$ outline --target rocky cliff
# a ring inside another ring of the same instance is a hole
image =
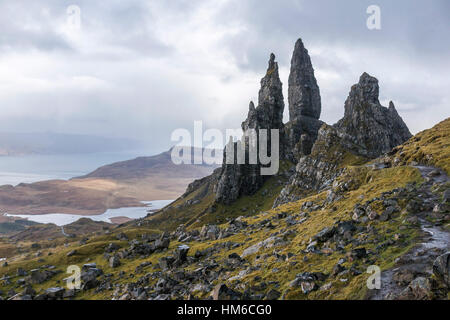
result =
[[[357,84],[353,85],[344,106],[344,117],[332,126],[325,125],[319,118],[322,110],[320,93],[309,54],[300,38],[296,43],[292,57],[288,84],[289,122],[284,125],[282,120],[284,107],[282,88],[275,56],[271,55],[266,75],[262,80],[257,108],[251,101],[247,118],[242,124],[243,131],[250,129],[280,129],[280,158],[296,164],[295,174],[291,176],[289,184],[282,190],[279,198],[275,201],[275,205],[298,199],[312,190],[319,190],[331,184],[334,178],[339,175],[339,168],[344,162],[375,158],[409,139],[411,135],[406,125],[398,114],[392,101],[387,109],[379,103],[379,87],[377,79],[363,72]],[[260,175],[261,165],[238,164],[224,164],[215,189],[215,198],[218,203],[231,204],[241,196],[256,193],[269,177]],[[240,142],[234,144],[235,154]],[[248,145],[246,145],[246,154],[248,160]]]
[[[374,158],[389,151],[394,147],[404,142],[410,138],[411,134],[406,125],[398,114],[393,103],[390,101],[389,108],[383,107],[378,100],[379,96],[379,87],[377,79],[363,72],[358,83],[352,86],[351,90],[345,104],[345,113],[343,118],[335,125],[341,137],[360,147],[355,152],[370,158]]]
[[[317,191],[331,186],[335,178],[339,176],[345,165],[357,164],[369,159],[377,157],[409,139],[411,135],[406,125],[398,114],[392,102],[388,108],[382,106],[378,100],[379,94],[378,80],[364,72],[358,83],[352,86],[350,93],[345,103],[345,110],[344,117],[332,126],[322,124],[312,148],[311,153],[300,158],[297,164],[295,173],[275,201],[274,206],[300,199],[312,191]]]
[[[261,187],[268,176],[261,175],[260,170],[262,166],[258,155],[256,164],[249,164],[249,143],[247,137],[242,140],[235,143],[230,142],[229,146],[234,149],[234,164],[227,163],[227,149],[224,150],[224,159],[221,172],[215,190],[215,200],[219,203],[230,204],[242,195],[254,194]],[[242,124],[242,129],[244,133],[253,128],[258,135],[261,129],[277,129],[282,133],[284,127],[283,120],[284,102],[282,90],[282,84],[279,77],[278,69],[278,65],[275,61],[275,55],[271,53],[266,74],[261,81],[261,86],[258,97],[258,105],[255,109],[253,102],[250,102],[249,110],[247,119]],[[246,160],[245,164],[238,163],[237,159],[238,149],[244,141],[245,143],[245,156]],[[283,156],[284,153],[284,136],[280,136],[280,151]],[[268,132],[268,145],[271,146],[270,135]]]
[[[323,123],[319,119],[321,111],[321,103],[320,92],[314,74],[314,70],[308,52],[305,48],[301,39],[296,42],[291,61],[288,92],[289,110],[289,122],[284,126],[283,121],[284,102],[281,83],[278,71],[278,65],[275,61],[275,56],[271,54],[267,71],[261,82],[261,87],[258,97],[258,105],[255,109],[254,103],[250,102],[248,117],[242,124],[242,129],[245,133],[248,129],[255,129],[258,133],[260,129],[278,129],[280,133],[279,150],[281,158],[296,163],[301,156],[310,154],[319,129]],[[236,159],[234,164],[223,164],[222,171],[216,189],[216,202],[227,204],[234,202],[240,195],[253,194],[260,189],[267,177],[260,174],[261,165],[258,158],[258,164],[254,165],[248,164],[236,164]],[[246,159],[248,159],[248,142],[246,148]],[[232,146],[237,149],[240,144],[236,143]]]
[[[312,146],[316,139],[318,131],[323,123],[319,120],[321,112],[321,102],[320,91],[315,78],[314,71],[309,54],[301,39],[297,39],[291,61],[291,65],[288,85],[289,121],[286,125],[286,134],[290,152],[292,152],[291,157],[295,163],[302,156],[310,154]]]

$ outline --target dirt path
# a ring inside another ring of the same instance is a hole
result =
[[[61,231],[62,233],[65,237],[69,237],[69,235],[65,232],[64,227],[65,226],[61,226]]]
[[[432,265],[435,259],[440,255],[450,250],[450,233],[439,226],[433,225],[424,219],[429,212],[423,212],[418,214],[421,230],[422,228],[422,237],[421,242],[406,254],[399,259],[395,268],[381,272],[381,290],[373,290],[369,299],[376,300],[388,299],[394,297],[402,291],[411,279],[421,276],[429,276],[432,272]],[[441,184],[449,181],[448,176],[441,170],[432,167],[420,166],[416,166],[420,171],[426,181],[420,188],[421,194],[424,198],[436,203],[440,201],[431,192],[431,187],[435,184]],[[398,284],[399,279],[402,283]]]

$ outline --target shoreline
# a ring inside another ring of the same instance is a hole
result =
[[[4,214],[1,216],[14,219],[21,219],[35,222],[45,224],[51,223],[59,226],[63,226],[74,222],[82,218],[89,218],[94,221],[101,221],[114,224],[119,224],[147,216],[151,212],[158,211],[175,200],[154,200],[152,201],[142,201],[140,207],[124,207],[113,209],[107,209],[103,214],[89,215],[85,215],[61,213],[37,214],[24,215],[18,214]]]

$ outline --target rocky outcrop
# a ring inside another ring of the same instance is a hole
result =
[[[271,54],[266,75],[262,78],[257,107],[250,101],[248,116],[241,126],[244,133],[254,128],[257,134],[261,129],[278,129],[280,134],[279,147],[280,160],[288,160],[296,165],[295,172],[274,203],[275,206],[298,199],[313,191],[317,191],[329,187],[348,162],[378,157],[410,138],[411,134],[391,102],[388,109],[379,103],[379,88],[377,79],[363,72],[359,82],[351,87],[350,93],[345,103],[344,117],[331,127],[319,120],[321,112],[321,98],[310,57],[300,38],[296,43],[291,62],[288,91],[289,111],[289,122],[284,125],[283,120],[284,103],[281,83],[275,56]],[[242,196],[255,194],[269,177],[261,174],[262,167],[258,154],[256,164],[249,164],[249,138],[245,134],[241,141],[235,142],[230,141],[225,151],[223,165],[212,182],[216,203],[230,204]],[[238,164],[238,150],[244,150],[246,164]],[[234,150],[234,161],[230,164],[227,158],[227,150]],[[188,189],[195,188],[193,183]]]
[[[288,85],[289,116],[291,121],[303,116],[316,119],[319,119],[321,112],[321,102],[320,91],[315,78],[314,72],[308,52],[305,48],[301,39],[298,39],[296,43],[291,61],[291,66]]]
[[[378,80],[364,72],[357,85],[352,86],[349,96],[345,103],[345,116],[333,126],[323,124],[317,134],[310,136],[309,143],[314,140],[310,153],[305,153],[300,157],[296,166],[296,172],[290,179],[289,183],[282,190],[279,197],[274,201],[274,206],[297,200],[312,191],[322,190],[330,186],[335,178],[340,175],[346,162],[361,159],[375,158],[389,151],[393,148],[409,139],[411,135],[407,127],[397,112],[392,102],[388,108],[382,106],[378,100],[379,94]],[[302,144],[302,137],[307,133],[303,133],[296,144]],[[305,126],[299,126],[301,132]],[[303,150],[307,149],[303,143]],[[302,119],[301,114],[298,119]],[[293,140],[297,140],[294,135]]]
[[[343,118],[335,125],[341,137],[357,146],[356,152],[361,155],[371,158],[375,158],[389,151],[394,147],[403,143],[412,136],[406,125],[398,114],[393,103],[390,101],[389,108],[383,107],[378,100],[379,96],[379,89],[378,80],[366,73],[362,73],[358,83],[352,86],[350,93],[345,103],[345,113]]]
[[[215,200],[220,203],[230,204],[242,195],[250,195],[255,193],[261,187],[268,176],[261,175],[260,170],[262,166],[259,160],[259,154],[256,164],[249,164],[249,148],[248,139],[244,137],[242,141],[234,142],[230,141],[228,148],[234,148],[234,163],[231,164],[227,163],[227,147],[224,152],[224,159],[221,172],[215,190]],[[284,153],[283,119],[284,103],[282,89],[282,84],[279,77],[278,69],[278,65],[275,61],[275,55],[271,53],[268,68],[266,74],[261,81],[261,87],[258,97],[258,107],[254,106],[253,102],[250,102],[249,110],[247,119],[242,124],[242,128],[244,132],[253,128],[258,135],[260,129],[268,129],[268,146],[271,146],[270,133],[270,129],[278,129],[280,133],[280,155]],[[245,154],[246,164],[238,164],[238,150],[241,146],[241,142],[245,142]],[[270,147],[268,149],[270,153]]]
[[[356,147],[339,137],[337,130],[331,126],[323,124],[318,132],[316,140],[309,155],[301,157],[298,162],[294,173],[287,184],[281,191],[274,203],[274,207],[278,206],[285,203],[298,200],[313,190],[321,190],[331,186],[334,179],[341,174],[342,170],[341,166],[343,159],[352,157],[348,150]]]
[[[298,39],[295,46],[291,61],[291,66],[288,85],[289,118],[290,120],[286,125],[285,133],[286,131],[287,142],[292,153],[291,159],[296,162],[301,156],[309,155],[316,138],[319,129],[323,123],[319,119],[321,112],[321,102],[320,91],[314,73],[310,57],[307,50],[304,46],[302,40]]]

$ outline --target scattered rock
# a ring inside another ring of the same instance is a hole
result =
[[[116,268],[120,266],[121,264],[120,259],[116,256],[114,256],[110,258],[109,263],[110,267],[112,268]]]
[[[446,252],[446,253],[442,255],[437,258],[436,259],[433,264],[433,273],[439,281],[441,281],[448,288],[450,288],[450,252]]]

